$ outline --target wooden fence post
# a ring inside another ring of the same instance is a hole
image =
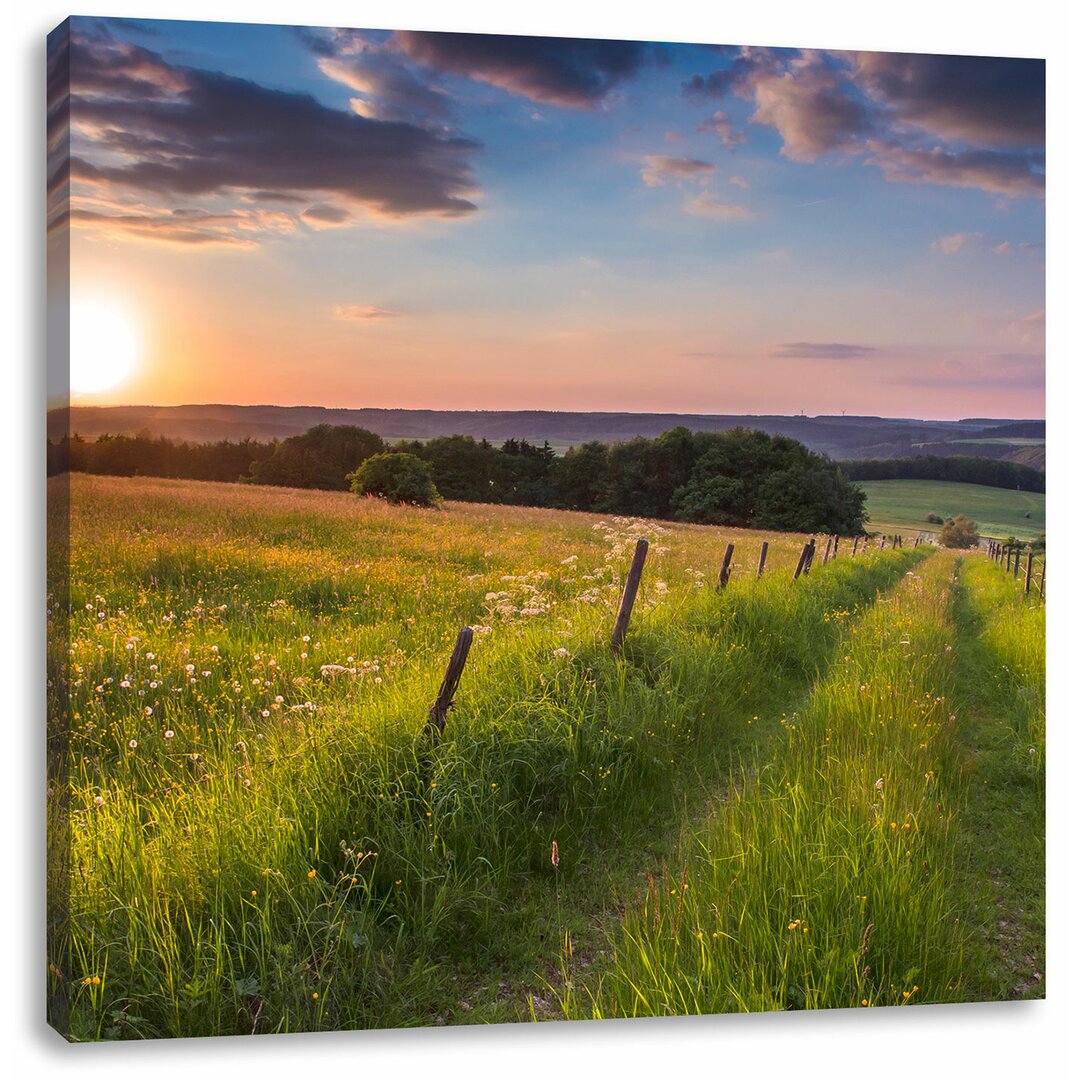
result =
[[[808,574],[813,564],[816,553],[816,537],[810,537],[806,563],[803,570],[803,574]]]
[[[473,629],[467,625],[460,630],[438,695],[434,704],[430,707],[426,726],[426,730],[441,736],[444,730],[448,711],[454,704],[453,700],[466,662],[473,638]]]
[[[766,562],[769,545],[767,541],[762,542],[757,575],[758,579],[762,578]]]
[[[1025,580],[1025,596],[1030,592],[1032,574],[1033,552],[1029,552],[1027,556]]]
[[[1040,599],[1044,598],[1045,570],[1045,553],[1044,555],[1043,564],[1040,577],[1039,592]]]
[[[858,551],[859,537],[856,533],[854,539],[852,551],[852,556],[856,555]]]
[[[611,640],[611,647],[616,656],[621,656],[623,642],[625,638],[639,585],[648,548],[648,539],[642,538],[638,540],[625,583]]]
[[[1018,545],[1016,550],[1013,573],[1014,578],[1018,578],[1020,561],[1020,549]]]
[[[879,551],[884,550],[885,546],[886,539],[884,534],[881,535],[879,546]]]
[[[734,548],[734,543],[728,543],[722,565],[719,573],[718,586],[720,590],[724,589],[730,577],[730,566]]]
[[[833,545],[833,537],[831,536],[827,538],[827,544],[822,560],[822,566],[829,561],[830,551]]]
[[[794,572],[793,581],[797,581],[803,570],[808,554],[810,545],[808,541],[804,545],[802,550]]]

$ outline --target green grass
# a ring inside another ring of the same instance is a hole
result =
[[[685,838],[672,865],[648,887],[610,939],[613,964],[596,973],[566,960],[560,1001],[567,1018],[583,1018],[937,1003],[1043,996],[1044,886],[1042,781],[1045,712],[1043,609],[986,559],[939,552],[909,572],[903,584],[852,627],[851,644],[798,712],[782,717],[772,753],[743,769],[726,802]]]
[[[950,556],[925,549],[845,554],[794,583],[790,577],[803,537],[772,534],[767,575],[755,580],[761,534],[543,511],[458,504],[427,513],[337,494],[158,480],[74,477],[70,597],[50,596],[50,745],[54,938],[50,979],[56,1018],[70,1007],[70,1037],[88,1040],[518,1020],[592,1009],[579,980],[595,978],[598,1001],[619,979],[611,945],[634,926],[637,893],[666,901],[683,867],[720,842],[709,823],[729,805],[749,807],[740,859],[773,848],[777,826],[791,815],[811,824],[799,904],[788,867],[785,905],[752,931],[766,939],[779,918],[807,923],[833,943],[817,957],[813,984],[746,961],[743,1006],[850,1004],[851,894],[830,886],[821,868],[865,863],[876,920],[873,999],[885,1002],[914,968],[934,996],[952,979],[936,884],[949,861],[952,811],[934,818],[921,772],[949,775],[953,735],[940,702],[926,700],[950,670],[938,651],[946,602],[938,596]],[[887,776],[889,805],[917,830],[829,833],[826,860],[812,823],[831,776],[850,815],[866,815],[861,793],[868,772]],[[459,626],[476,626],[476,640],[442,742],[426,739],[422,728]],[[623,660],[607,647],[624,571],[638,535],[652,542]],[[795,789],[760,802],[762,784],[777,784],[796,745],[815,753]],[[736,543],[735,575],[721,594],[712,585],[727,541]],[[906,833],[933,862],[929,880],[894,844]],[[726,854],[694,869],[719,888],[734,865]],[[916,608],[910,641],[901,603],[888,598],[897,581]],[[873,694],[854,693],[850,681],[878,663]],[[905,911],[877,913],[896,889]],[[987,571],[1016,594],[1016,583],[987,562]],[[65,552],[49,553],[58,574]]]
[[[1012,535],[1020,539],[1033,539],[1045,532],[1045,494],[942,481],[902,480],[858,481],[867,495],[868,529],[872,531],[935,532],[941,527],[927,523],[927,515],[932,513],[944,518],[963,514],[979,523],[981,535],[1002,538]]]

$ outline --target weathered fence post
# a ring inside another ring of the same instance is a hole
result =
[[[1029,552],[1027,558],[1026,564],[1025,585],[1025,596],[1030,592],[1032,574],[1033,552]]]
[[[1020,554],[1021,554],[1019,546],[1016,549],[1013,573],[1014,578],[1018,578],[1020,561]]]
[[[808,555],[810,545],[808,541],[804,545],[802,550],[794,572],[793,581],[796,581],[802,572]]]
[[[833,544],[833,537],[831,536],[827,538],[827,544],[822,560],[822,565],[825,565],[829,560],[830,554]]]
[[[853,546],[852,551],[852,556],[855,556],[857,554],[859,542],[860,537],[856,534],[854,538]]]
[[[1046,567],[1045,564],[1045,553],[1044,557],[1039,586],[1039,595],[1041,600],[1044,596],[1045,572]]]
[[[453,700],[463,671],[473,638],[473,627],[466,626],[460,630],[443,679],[439,693],[434,704],[430,707],[426,726],[426,730],[441,736],[444,730],[448,711],[454,704]]]
[[[735,544],[729,543],[726,549],[725,554],[719,574],[718,583],[718,587],[721,591],[725,588],[730,576],[730,566]]]
[[[879,551],[884,550],[885,546],[886,538],[884,534],[881,535],[879,546]]]
[[[611,640],[611,647],[616,656],[621,655],[623,642],[625,638],[639,585],[648,548],[648,539],[642,538],[638,540],[625,583]]]
[[[813,564],[816,553],[816,537],[811,537],[809,541],[809,546],[806,563],[803,570],[803,574],[808,574]]]
[[[761,547],[757,576],[760,580],[763,574],[766,562],[769,545],[767,541],[763,541]]]

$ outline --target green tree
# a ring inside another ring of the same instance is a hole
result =
[[[940,532],[939,539],[942,546],[952,548],[970,548],[975,546],[979,540],[978,525],[963,515],[957,515],[951,522],[944,525]]]
[[[367,459],[347,477],[352,491],[361,496],[369,495],[383,498],[392,503],[428,507],[436,506],[442,500],[433,480],[431,465],[412,454],[391,452],[376,454]]]
[[[366,459],[384,449],[383,440],[375,433],[353,425],[333,425],[323,424],[312,428],[303,434],[288,438],[276,446],[271,456],[264,460],[252,462],[251,476],[254,483],[303,488],[313,488],[331,490],[349,490],[348,474]]]

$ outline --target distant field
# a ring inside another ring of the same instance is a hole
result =
[[[927,515],[933,513],[943,518],[963,513],[977,522],[983,535],[1002,537],[1013,535],[1021,539],[1034,538],[1045,531],[1045,495],[1041,493],[1023,492],[972,484],[938,481],[904,480],[862,481],[858,485],[867,493],[868,527],[871,531],[894,528],[901,531],[933,530],[938,528],[926,522]]]

